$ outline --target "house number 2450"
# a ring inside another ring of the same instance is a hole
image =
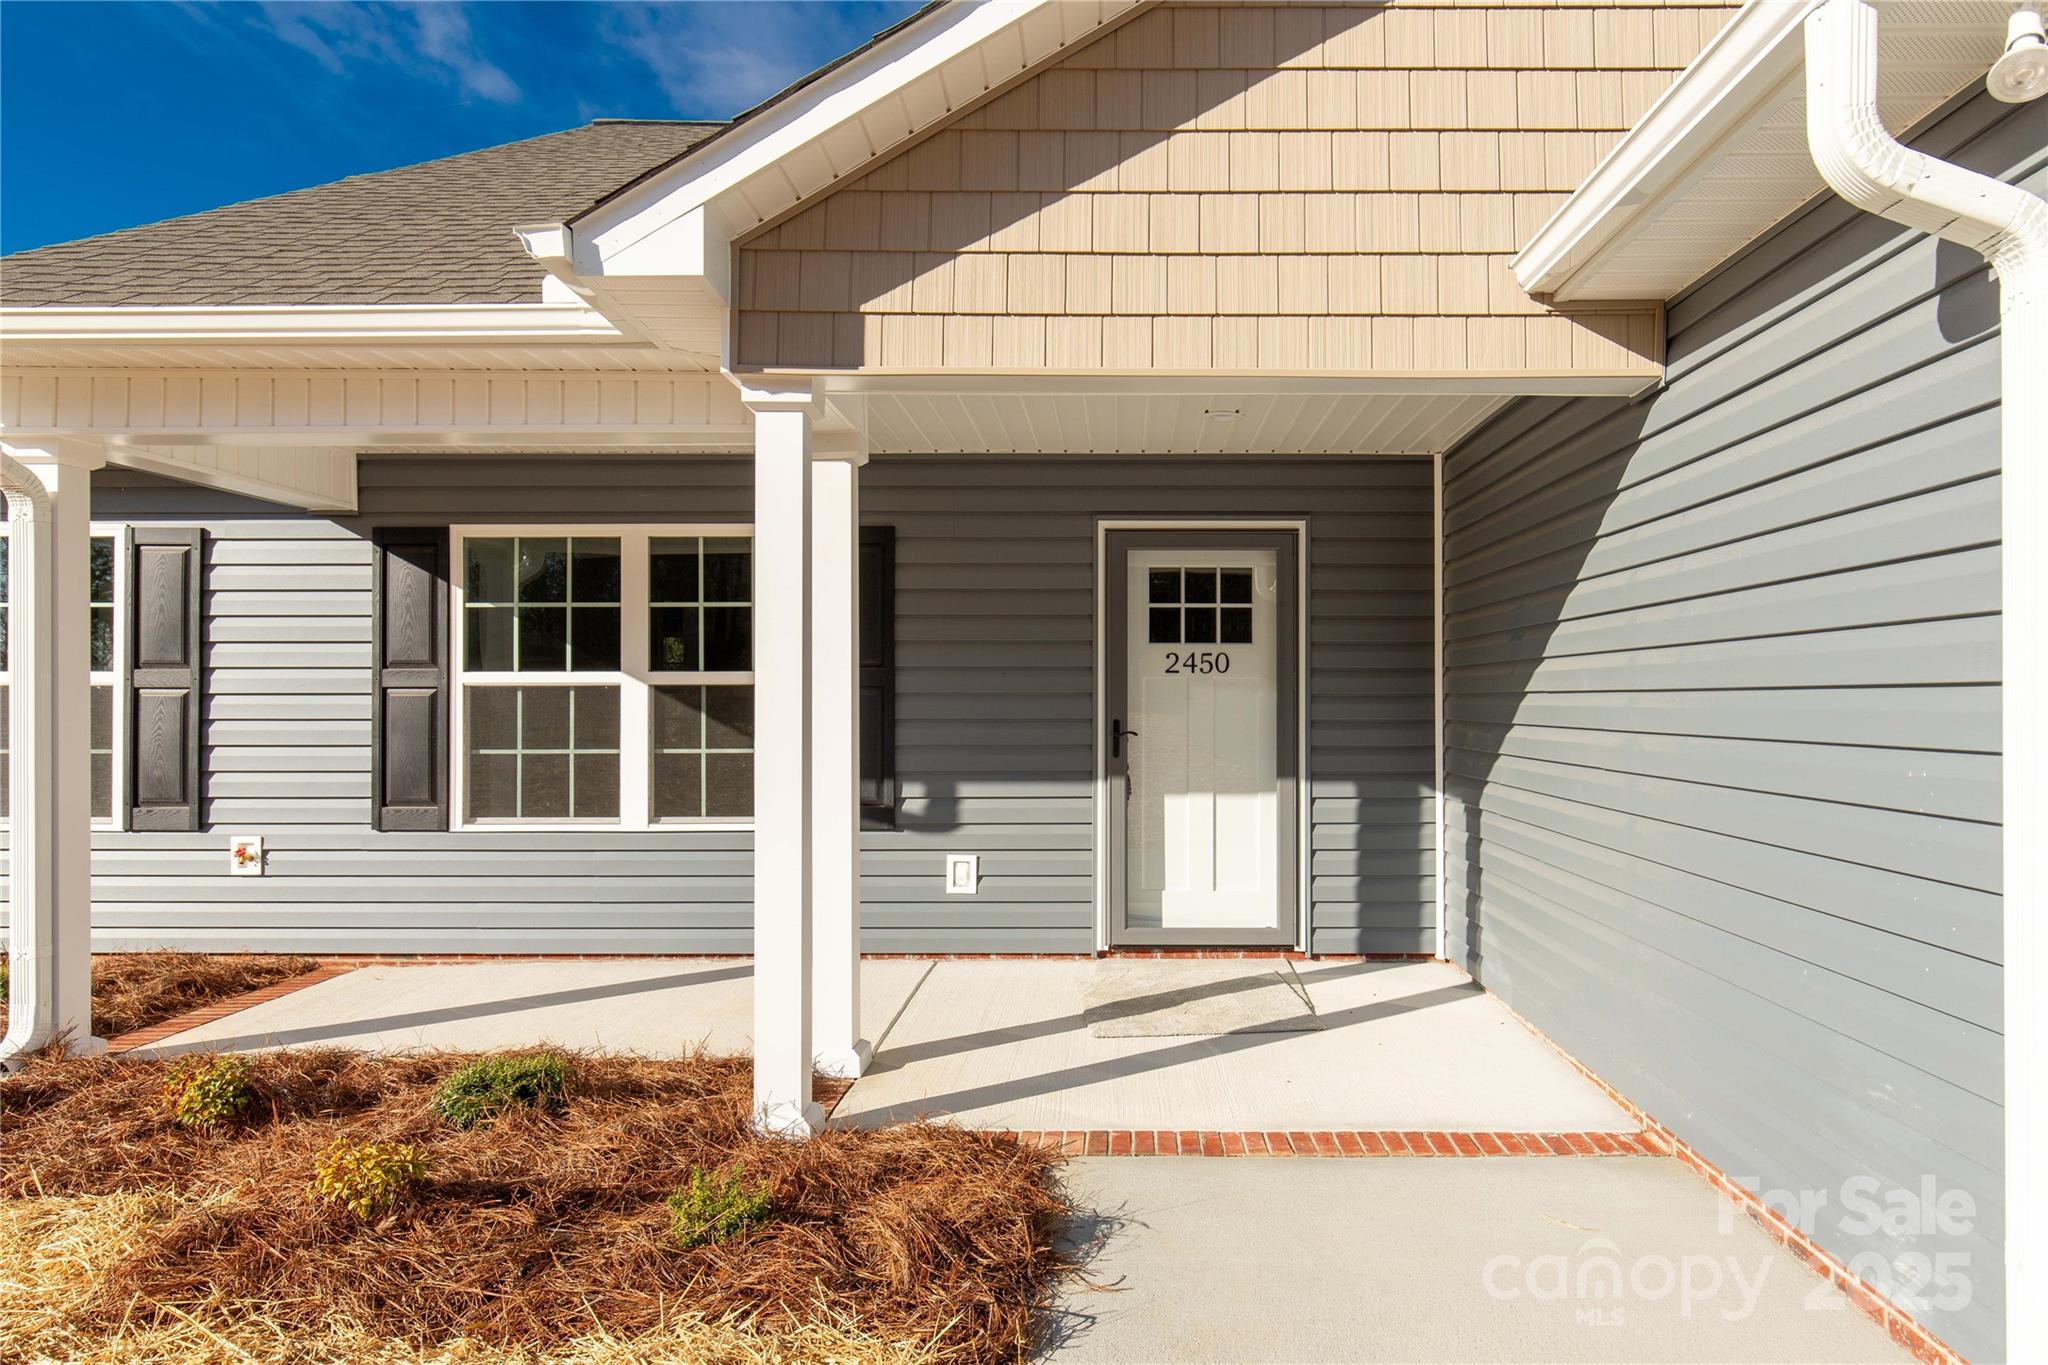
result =
[[[1220,674],[1229,672],[1230,658],[1228,652],[1212,651],[1185,653],[1169,652],[1164,672],[1168,674]]]

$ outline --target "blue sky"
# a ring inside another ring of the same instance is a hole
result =
[[[824,0],[708,0],[669,3],[517,2],[395,4],[318,0],[314,3],[176,3],[171,0],[5,0],[0,5],[0,251],[12,252],[575,126],[594,117],[723,118],[750,106],[919,7],[913,0],[826,4]]]

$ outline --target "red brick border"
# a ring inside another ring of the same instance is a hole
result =
[[[1369,1158],[1382,1157],[1472,1158],[1477,1157],[1582,1157],[1666,1155],[1643,1134],[1598,1132],[1545,1133],[1341,1130],[1279,1131],[1183,1130],[1000,1130],[1023,1144],[1052,1147],[1069,1156],[1149,1157],[1154,1156]]]
[[[1641,1125],[1644,1146],[1655,1154],[1672,1156],[1703,1177],[1773,1239],[1838,1289],[1897,1344],[1925,1365],[1967,1365],[1967,1359],[1869,1285],[1833,1255],[1687,1143],[1585,1065],[1519,1013],[1500,1001],[1502,1008]]]
[[[1441,961],[1430,953],[1304,953],[1296,949],[1116,949],[1099,952],[1069,953],[862,953],[862,961],[1091,961],[1107,959],[1237,959],[1343,963],[1373,962],[1396,963]],[[350,966],[457,964],[483,962],[568,961],[725,961],[750,959],[751,953],[437,953],[407,953],[318,954],[319,961]]]
[[[268,986],[221,999],[174,1016],[157,1024],[109,1039],[106,1054],[116,1055],[159,1042],[174,1035],[354,970],[356,964],[325,962],[321,966],[300,975]]]

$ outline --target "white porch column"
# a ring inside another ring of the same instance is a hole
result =
[[[104,462],[97,449],[64,447],[0,449],[0,490],[6,494],[10,524],[10,740],[9,1017],[0,1066],[61,1039],[73,1055],[94,1054],[105,1045],[91,1033],[90,972],[91,942],[89,708],[90,629],[89,544],[91,471]]]
[[[859,763],[859,468],[866,458],[856,439],[831,450],[815,450],[811,466],[812,506],[812,734],[813,989],[816,1066],[820,1073],[846,1078],[860,1077],[872,1056],[872,1044],[860,1036]]]
[[[811,628],[811,394],[803,390],[744,392],[755,426],[755,651],[754,1022],[754,1123],[760,1131],[804,1139],[823,1128],[823,1113],[812,1097],[812,908],[810,672]]]

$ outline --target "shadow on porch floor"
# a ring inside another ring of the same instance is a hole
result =
[[[879,1044],[874,1065],[841,1101],[833,1122],[866,1125],[914,1115],[949,1116],[969,1125],[1024,1130],[1129,1129],[1343,1129],[1544,1132],[1634,1131],[1629,1118],[1458,969],[1441,963],[1243,962],[1240,973],[1201,961],[1159,963],[1108,1003],[1090,989],[1113,964],[1070,960],[870,961],[863,968],[864,1031]],[[751,969],[744,960],[640,960],[371,965],[176,1035],[148,1050],[167,1053],[291,1046],[482,1050],[554,1045],[660,1056],[692,1051],[744,1052],[751,1043]],[[1107,1037],[1089,1021],[1128,1020],[1161,1002],[1173,1005],[1195,995],[1198,1015],[1229,1023],[1232,994],[1254,994],[1276,969],[1314,1008],[1314,1031]]]

